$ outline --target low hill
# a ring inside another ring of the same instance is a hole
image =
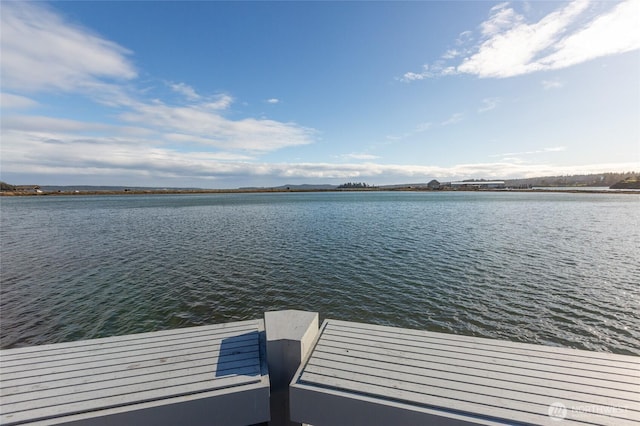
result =
[[[632,176],[622,180],[610,186],[610,189],[640,189],[640,176],[636,175],[637,176]]]
[[[0,181],[0,191],[13,191],[17,188],[13,185],[11,185],[5,182]]]
[[[625,179],[632,177],[640,178],[640,174],[636,172],[627,172],[623,173],[606,173],[582,175],[577,175],[555,176],[505,180],[506,187],[521,187],[525,186],[540,187],[609,187]]]

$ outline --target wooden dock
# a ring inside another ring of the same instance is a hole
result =
[[[0,424],[145,425],[241,425],[268,422],[271,426],[291,425],[290,420],[317,425],[533,425],[591,425],[640,426],[640,357],[619,355],[332,320],[326,320],[318,330],[318,314],[300,311],[267,312],[264,319],[6,350],[0,351]]]
[[[264,321],[256,320],[121,336],[0,351],[0,425],[73,423],[81,424],[191,425],[208,424],[251,424],[269,420],[269,383],[264,350]]]
[[[324,322],[310,355],[292,379],[290,394],[293,420],[316,425],[457,424],[616,425],[640,425],[640,357],[618,355],[396,328],[332,320]]]

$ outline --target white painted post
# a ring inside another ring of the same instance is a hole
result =
[[[295,310],[285,310],[281,311],[265,312],[266,349],[271,389],[270,405],[271,417],[270,426],[281,426],[300,425],[300,423],[292,423],[290,419],[289,398],[289,384],[305,356],[310,349],[319,329],[319,318],[318,313]]]

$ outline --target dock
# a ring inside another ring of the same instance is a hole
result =
[[[289,311],[266,312],[263,319],[5,350],[0,351],[0,424],[147,425],[242,425],[257,424],[284,425],[294,424],[333,425],[508,425],[640,425],[640,357],[521,343],[327,319],[320,326],[317,312]]]
[[[6,350],[0,352],[0,425],[29,424],[37,425],[61,424],[195,424],[251,424],[267,421],[269,410],[269,383],[264,351],[264,322],[257,320],[130,335]]]
[[[595,424],[617,426],[640,424],[640,359],[633,357],[464,336],[332,320],[327,320],[323,325],[310,356],[296,374],[291,385],[292,418],[305,423],[333,425],[412,424],[483,424],[487,425],[520,424],[551,424],[576,425]],[[346,418],[344,412],[353,413]]]

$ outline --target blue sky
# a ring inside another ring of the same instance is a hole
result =
[[[361,181],[377,185],[471,178],[504,178],[640,170],[640,0],[594,2],[579,0],[558,2],[206,2],[1,2],[1,180],[16,184],[157,186],[219,188]]]

